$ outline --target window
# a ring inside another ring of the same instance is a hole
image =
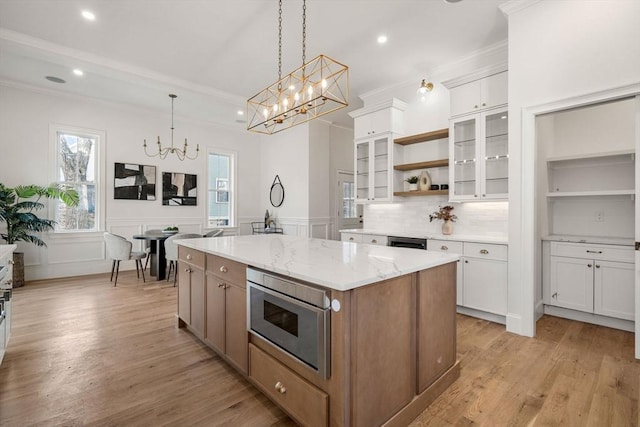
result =
[[[354,196],[354,182],[343,181],[342,184],[343,187],[342,191],[343,197],[342,204],[343,218],[347,219],[354,218],[358,217]]]
[[[79,195],[79,204],[75,207],[69,207],[57,199],[53,207],[53,215],[56,222],[55,231],[61,232],[92,231],[98,231],[101,227],[99,179],[101,175],[99,158],[101,151],[101,143],[104,133],[88,131],[80,129],[56,128],[53,131],[55,141],[54,145],[55,157],[55,182],[75,188]]]
[[[213,151],[208,153],[208,211],[207,213],[208,221],[207,227],[230,227],[235,226],[235,154],[227,152]]]

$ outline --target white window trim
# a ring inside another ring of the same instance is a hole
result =
[[[237,166],[239,159],[239,155],[237,151],[214,148],[208,148],[205,170],[206,168],[206,202],[204,207],[205,211],[205,229],[215,228],[230,229],[234,229],[238,227],[237,222],[237,193],[238,189],[237,174]],[[218,154],[230,156],[232,160],[231,162],[229,175],[231,178],[231,184],[229,190],[231,200],[230,203],[230,224],[226,226],[221,226],[209,227],[209,204],[211,195],[209,185],[210,178],[209,163],[209,155]]]
[[[58,132],[65,132],[95,136],[98,140],[98,144],[94,161],[94,169],[97,171],[96,176],[97,180],[96,185],[96,230],[54,230],[49,232],[50,235],[69,235],[78,234],[101,233],[105,230],[106,193],[105,189],[106,183],[106,169],[105,165],[106,155],[106,131],[100,130],[60,124],[50,124],[49,129],[49,159],[50,169],[49,173],[50,183],[54,183],[58,181],[56,166],[57,166],[57,136]],[[53,203],[49,203],[49,218],[53,217],[55,214]]]

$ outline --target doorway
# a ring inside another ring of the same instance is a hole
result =
[[[353,229],[359,229],[363,228],[362,205],[355,203],[355,193],[354,174],[350,171],[339,170],[337,173],[337,186],[334,206],[336,207],[336,228],[338,232],[338,241],[340,238],[339,234],[340,230]]]

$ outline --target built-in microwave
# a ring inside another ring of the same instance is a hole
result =
[[[330,291],[311,286],[253,268],[247,268],[247,282],[248,316],[247,323],[249,332],[267,340],[303,363],[323,378],[330,377]]]

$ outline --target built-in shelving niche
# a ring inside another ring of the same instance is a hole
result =
[[[404,179],[412,175],[419,175],[423,170],[427,170],[431,176],[433,184],[448,184],[448,169],[449,164],[448,149],[449,128],[394,139],[394,143],[402,148],[396,151],[394,170],[394,196],[406,197],[423,196],[448,195],[449,190],[409,191],[405,191]],[[416,162],[415,159],[433,159]],[[432,142],[431,144],[423,144]]]

